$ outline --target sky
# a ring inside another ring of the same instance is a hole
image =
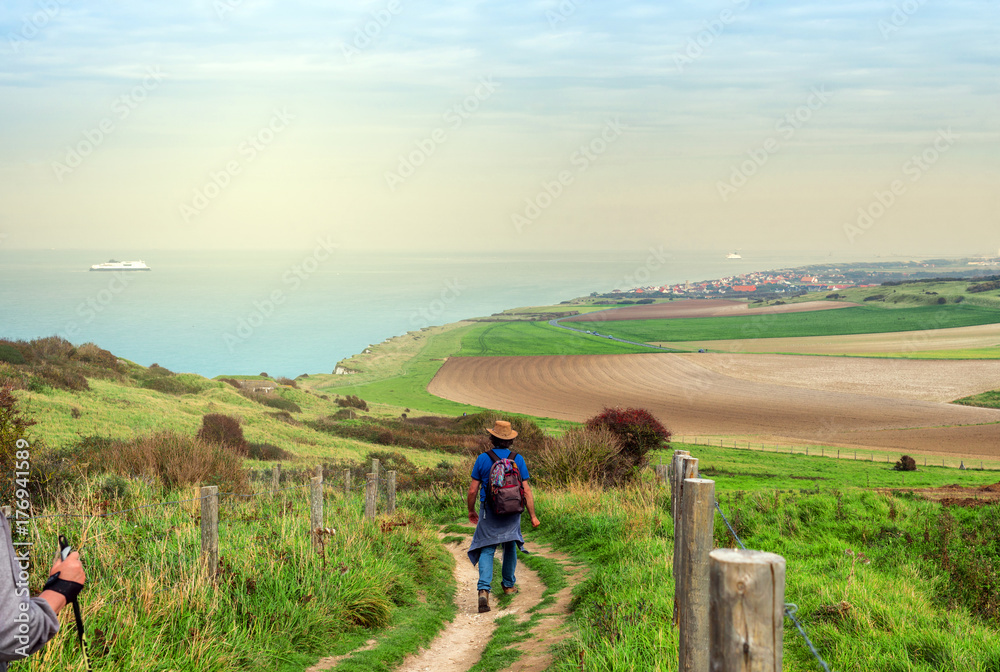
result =
[[[1000,16],[996,1],[616,2],[557,0],[510,2],[183,0],[168,2],[91,0],[11,0],[0,5],[0,249],[124,249],[141,256],[158,249],[298,249],[323,236],[345,249],[470,252],[630,250],[666,245],[667,249],[802,251],[856,256],[997,254],[1000,247]]]

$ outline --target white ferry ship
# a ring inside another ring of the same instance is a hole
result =
[[[742,256],[737,252],[732,252],[727,255],[726,259],[742,259]]]
[[[92,265],[89,270],[92,271],[150,271],[151,269],[142,260],[134,261],[119,261],[112,259],[107,262],[99,264]]]

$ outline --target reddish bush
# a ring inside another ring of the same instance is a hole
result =
[[[916,471],[917,468],[915,459],[907,455],[903,455],[893,468],[898,471]]]
[[[221,414],[206,414],[203,418],[202,426],[197,433],[197,438],[206,443],[225,447],[239,455],[248,455],[248,445],[238,421],[234,418]]]
[[[615,407],[617,408],[606,408],[599,414],[586,421],[586,429],[593,430],[604,427],[616,435],[622,447],[622,454],[631,458],[635,465],[641,465],[645,460],[646,454],[651,450],[660,448],[665,442],[669,442],[671,434],[653,415],[644,409]]]

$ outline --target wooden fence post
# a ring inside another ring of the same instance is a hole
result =
[[[315,477],[319,477],[321,484],[324,479],[324,469],[322,464],[320,464],[315,466]]]
[[[218,496],[218,486],[205,486],[200,489],[201,503],[201,556],[203,568],[214,579],[218,567],[219,559],[218,526],[219,505]]]
[[[387,471],[387,482],[386,497],[387,501],[386,508],[388,514],[393,514],[396,506],[396,483],[397,473],[395,470]]]
[[[681,565],[682,557],[680,551],[684,543],[680,512],[682,508],[683,490],[683,484],[685,480],[697,477],[698,468],[698,459],[687,455],[677,456],[677,466],[672,478],[674,483],[674,494],[676,501],[676,505],[673,510],[674,535],[673,570],[675,597],[674,602],[674,614],[673,625],[679,625],[679,606],[680,580],[683,570]]]
[[[372,518],[376,517],[377,501],[377,475],[370,472],[367,476],[366,490],[365,507],[365,517]]]
[[[714,544],[714,480],[691,478],[684,480],[681,501],[681,569],[679,599],[680,626],[679,668],[680,672],[709,672],[709,556]]]
[[[344,469],[344,495],[349,497],[351,490],[351,469]]]
[[[785,561],[782,556],[759,551],[732,549],[716,549],[710,553],[710,664],[711,670],[745,670],[781,672],[782,660],[785,584]]]
[[[280,472],[281,470],[280,463],[272,465],[271,478],[271,486],[272,492],[276,492],[279,488],[280,478]]]
[[[311,479],[310,498],[310,527],[312,534],[314,547],[318,549],[321,543],[319,528],[322,528],[323,518],[323,482],[321,477],[318,476]]]
[[[370,473],[374,475],[375,487],[375,496],[377,501],[379,488],[380,470],[380,460],[372,458],[371,472]]]

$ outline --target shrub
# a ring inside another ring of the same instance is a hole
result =
[[[154,363],[149,366],[147,372],[150,374],[160,376],[171,376],[175,374],[172,371],[155,363]]]
[[[104,498],[110,500],[127,498],[130,488],[130,482],[122,476],[115,474],[111,474],[104,478],[99,487],[99,491]]]
[[[300,425],[299,421],[294,418],[289,411],[282,410],[271,413],[267,413],[268,416],[273,417],[283,422],[285,422],[291,425],[296,426]]]
[[[348,408],[342,408],[330,417],[337,420],[349,419],[353,419],[359,417],[355,411]]]
[[[111,352],[103,349],[92,343],[85,343],[75,350],[75,358],[83,362],[93,364],[100,367],[114,370],[118,370],[118,360]]]
[[[369,410],[367,403],[362,399],[354,395],[349,395],[336,400],[337,405],[341,407],[347,407],[354,408],[365,411]]]
[[[863,301],[884,301],[886,297],[882,294],[877,294],[875,295],[871,295],[863,299]]]
[[[242,388],[241,387],[240,382],[235,379],[228,377],[226,378],[221,378],[220,381],[226,383],[230,385],[238,390]]]
[[[302,411],[301,407],[296,403],[290,400],[284,398],[276,394],[258,392],[240,391],[243,396],[259,404],[284,411],[299,413]]]
[[[52,336],[33,340],[29,344],[31,353],[34,359],[53,362],[66,361],[71,357],[75,350],[71,343],[65,339],[57,336]]]
[[[993,281],[985,282],[969,285],[966,290],[968,293],[978,293],[1000,289],[1000,280],[995,280]]]
[[[106,457],[107,471],[124,475],[141,474],[157,480],[167,491],[193,485],[217,485],[221,490],[244,493],[249,491],[247,475],[241,464],[241,458],[226,447],[213,445],[191,437],[169,432],[162,432],[115,445]]]
[[[238,455],[246,455],[248,451],[248,445],[238,421],[234,418],[221,414],[206,414],[202,420],[202,425],[197,434],[199,440],[209,444],[222,446]]]
[[[917,467],[915,459],[907,455],[903,455],[895,464],[894,469],[898,471],[916,471]]]
[[[548,486],[561,487],[581,483],[602,487],[619,484],[624,481],[633,470],[631,460],[622,458],[622,446],[617,436],[604,425],[594,429],[579,428],[568,431],[561,437],[547,440],[544,448],[534,455],[529,469],[533,479]]]
[[[281,385],[289,386],[293,388],[298,388],[297,381],[293,380],[286,377],[279,377],[276,382]]]
[[[20,350],[12,344],[7,342],[0,342],[0,362],[5,362],[16,365],[21,365],[26,363],[24,356]]]
[[[247,456],[253,459],[262,460],[290,460],[295,458],[294,454],[279,447],[271,443],[263,442],[265,443],[249,443],[247,446]]]
[[[653,415],[644,409],[615,407],[617,408],[606,408],[599,414],[586,421],[585,427],[592,430],[604,426],[617,436],[622,446],[622,454],[631,458],[633,466],[644,466],[647,452],[661,447],[664,442],[669,442],[671,434]]]
[[[85,391],[90,389],[89,384],[85,376],[76,370],[61,366],[57,366],[47,363],[31,366],[31,372],[41,385],[73,391]]]
[[[946,304],[947,302],[947,298],[942,296],[943,297],[939,297],[936,301],[937,304]]]
[[[190,394],[194,394],[200,391],[199,388],[190,385],[172,375],[160,376],[155,377],[150,377],[142,381],[142,387],[163,393],[177,395]]]

